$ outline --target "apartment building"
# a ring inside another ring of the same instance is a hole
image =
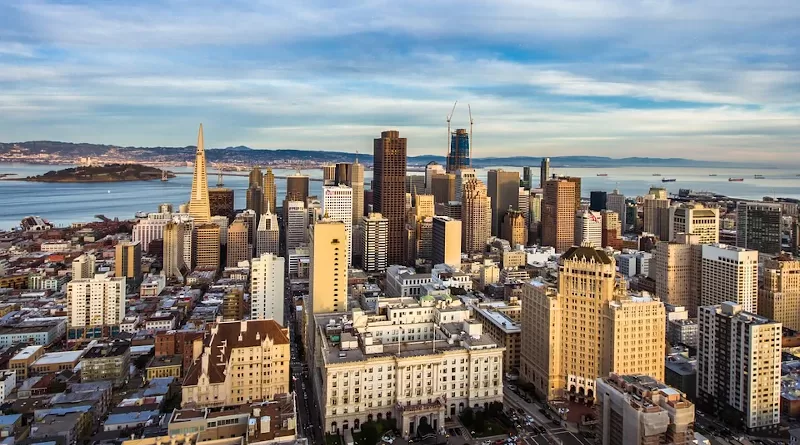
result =
[[[719,242],[719,209],[715,208],[708,208],[698,203],[692,203],[688,204],[682,204],[673,206],[669,208],[669,241],[675,240],[679,233],[692,234],[698,236],[700,244],[711,244]]]
[[[763,282],[759,290],[758,305],[758,314],[781,323],[785,327],[796,331],[800,330],[800,261],[794,260],[788,256],[780,256],[764,262],[762,272]]]
[[[505,348],[503,355],[503,368],[508,372],[519,369],[520,365],[521,337],[521,327],[520,323],[504,310],[507,306],[503,303],[499,308],[491,304],[483,304],[476,307],[473,310],[475,317],[483,326],[483,332],[494,338],[499,344]]]
[[[108,274],[99,274],[91,278],[70,281],[67,285],[68,340],[75,340],[83,338],[96,338],[109,337],[118,332],[120,324],[125,315],[125,301],[126,277],[115,277]]]
[[[696,315],[698,306],[700,302],[702,267],[702,249],[699,235],[677,234],[674,241],[670,242],[663,241],[658,243],[654,252],[652,266],[653,274],[656,285],[656,295],[667,304],[686,307],[691,317]]]
[[[726,301],[732,301],[741,305],[744,311],[756,313],[758,298],[758,272],[759,252],[722,244],[701,245],[701,262],[702,272],[700,305],[705,306],[716,305]]]

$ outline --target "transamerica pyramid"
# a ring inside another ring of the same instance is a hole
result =
[[[204,147],[203,127],[200,123],[198,138],[191,193],[189,204],[189,211],[190,215],[194,220],[196,226],[210,222],[210,206],[208,190],[208,185]]]

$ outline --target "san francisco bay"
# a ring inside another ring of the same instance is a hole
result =
[[[0,181],[0,229],[9,229],[18,225],[22,218],[29,215],[39,215],[60,227],[74,222],[89,222],[98,214],[111,218],[129,219],[134,217],[135,213],[156,211],[159,203],[171,203],[176,206],[187,201],[191,186],[191,175],[180,174],[166,182],[155,181],[99,183],[41,183],[5,180]],[[588,168],[555,168],[554,173],[582,177],[582,195],[587,198],[591,190],[611,191],[617,187],[626,197],[646,194],[650,186],[664,187],[671,193],[678,193],[679,189],[713,192],[736,198],[759,200],[767,196],[800,199],[800,171],[784,169],[653,167]],[[27,177],[68,167],[64,165],[0,164],[0,174],[15,174],[19,177]],[[246,176],[223,176],[224,186],[235,190],[235,207],[240,209],[245,207],[245,192],[248,180]],[[311,181],[311,194],[321,195],[322,182]],[[277,181],[277,194],[280,200],[285,194],[285,179]],[[273,169],[275,176],[285,176],[295,173],[292,169]],[[322,178],[321,169],[302,171],[313,178]],[[169,170],[179,173],[191,173],[191,167],[170,167]],[[217,171],[208,172],[209,185],[214,186],[217,182]],[[478,169],[478,177],[485,181],[489,169]],[[368,170],[365,174],[366,189],[373,174]],[[743,182],[730,182],[728,178],[743,178]],[[517,167],[498,167],[507,170],[522,170]],[[675,182],[661,182],[664,178],[675,179]],[[755,179],[755,175],[763,175],[764,179]],[[535,173],[538,182],[538,167]]]

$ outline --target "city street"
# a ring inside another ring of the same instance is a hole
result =
[[[563,445],[593,445],[593,441],[584,437],[580,434],[571,432],[564,427],[554,425],[551,420],[547,418],[538,411],[543,407],[536,402],[532,403],[527,403],[505,386],[504,389],[504,405],[506,409],[511,408],[522,408],[525,412],[533,417],[536,425],[540,425],[544,427],[547,432],[543,434],[533,433],[529,431],[521,432],[521,438],[523,443],[530,445],[550,445],[554,444]]]

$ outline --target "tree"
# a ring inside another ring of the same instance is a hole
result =
[[[468,428],[470,428],[473,423],[474,419],[474,414],[472,408],[467,407],[462,411],[461,418],[462,423]]]
[[[483,411],[479,411],[475,413],[473,428],[476,432],[483,432],[483,431],[485,427],[485,414]]]
[[[500,415],[503,411],[503,403],[501,402],[494,402],[490,403],[487,410],[487,414],[490,416],[496,416]]]
[[[370,421],[365,423],[361,425],[361,434],[366,444],[370,445],[374,444],[378,442],[380,438],[380,432],[375,422]]]

